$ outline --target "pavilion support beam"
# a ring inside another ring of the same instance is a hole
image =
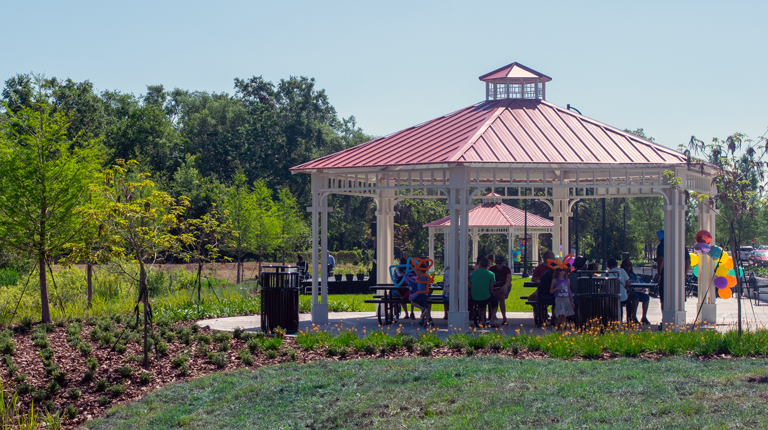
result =
[[[539,233],[531,233],[530,248],[531,260],[535,265],[540,263],[539,237]],[[526,238],[526,252],[528,252],[529,246]]]
[[[435,245],[434,228],[429,226],[428,230],[429,248],[429,259],[433,261],[434,262],[435,260],[435,250],[434,252]],[[434,264],[433,263],[433,267],[429,270],[434,273],[435,268]]]
[[[391,282],[389,271],[389,267],[394,264],[394,220],[395,190],[381,190],[375,200],[377,207],[376,215],[377,219],[377,238],[376,242],[377,262],[377,281],[381,284],[387,284]]]
[[[714,270],[713,260],[705,255],[701,255],[700,260],[698,282],[698,304],[700,311],[696,323],[715,324],[717,317],[716,296],[717,290],[713,282],[712,274]],[[712,236],[712,244],[715,244],[716,236],[715,231],[716,215],[713,209],[706,200],[699,203],[699,230],[706,230],[710,232]],[[712,195],[716,192],[713,188]]]
[[[332,209],[327,206],[327,198],[319,191],[324,177],[313,173],[311,177],[312,199],[312,207],[306,209],[312,214],[312,302],[311,307],[312,323],[317,324],[328,324],[328,303],[327,299],[328,281],[327,257],[328,243],[328,212]]]
[[[470,234],[472,241],[472,262],[476,262],[478,261],[479,249],[479,238],[480,234],[476,232],[474,232]]]
[[[461,165],[450,169],[448,202],[446,206],[450,214],[450,231],[447,242],[446,251],[448,255],[452,272],[450,286],[450,300],[448,316],[448,323],[450,330],[465,331],[469,329],[468,294],[468,268],[466,260],[468,253],[468,212],[469,208],[468,193],[468,180],[467,169]]]
[[[679,330],[685,327],[686,322],[685,301],[685,271],[684,267],[685,261],[684,257],[685,247],[685,214],[686,206],[683,191],[669,188],[663,191],[667,200],[664,209],[664,288],[664,299],[662,311],[662,322],[667,329]],[[676,176],[681,176],[685,184],[685,172],[678,170]]]
[[[510,269],[514,272],[514,262],[512,256],[513,249],[514,235],[512,227],[509,227],[507,235],[508,243],[507,254],[506,259],[507,257],[507,264]]]

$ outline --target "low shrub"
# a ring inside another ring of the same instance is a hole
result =
[[[226,354],[222,353],[218,353],[210,352],[208,355],[208,361],[213,364],[217,366],[218,368],[222,368],[226,366],[227,362],[227,359]]]
[[[253,357],[250,352],[249,349],[245,348],[238,351],[238,356],[241,361],[246,365],[248,366],[252,366],[254,362]]]
[[[116,370],[116,372],[120,377],[124,378],[128,378],[132,376],[134,372],[134,371],[130,366],[124,365],[123,365]]]
[[[103,378],[97,382],[96,387],[96,391],[98,392],[102,392],[108,389],[109,388],[109,384],[107,380]]]
[[[73,405],[68,405],[65,409],[64,414],[67,418],[71,420],[76,418],[77,416],[77,408]]]
[[[171,363],[172,367],[177,368],[188,362],[190,358],[188,354],[184,353],[180,353],[171,359]]]
[[[121,395],[126,391],[126,387],[124,385],[120,384],[115,384],[117,385],[110,386],[107,390],[112,397],[117,397]]]
[[[98,361],[93,357],[88,357],[86,360],[86,364],[87,368],[91,371],[95,371],[98,367]]]
[[[96,400],[99,406],[105,406],[109,403],[109,399],[106,396],[102,395],[103,396],[99,396]]]
[[[73,387],[74,388],[70,388],[68,392],[68,398],[75,400],[81,397],[81,390],[77,388]]]
[[[139,380],[141,384],[145,385],[150,383],[152,377],[150,373],[145,371],[139,374]]]

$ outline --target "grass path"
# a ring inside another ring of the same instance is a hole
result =
[[[378,428],[382,429],[465,428],[760,428],[768,427],[765,405],[768,398],[768,359],[699,361],[691,358],[670,358],[657,361],[630,359],[602,361],[522,360],[496,357],[427,359],[365,360],[284,365],[212,375],[161,389],[138,402],[114,408],[102,419],[86,424],[90,429],[158,429],[179,427],[192,429],[291,428]]]

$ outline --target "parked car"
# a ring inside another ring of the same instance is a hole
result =
[[[754,252],[754,262],[757,266],[764,267],[768,266],[768,249],[762,250],[759,249]]]
[[[744,262],[748,262],[750,257],[754,255],[754,248],[751,246],[743,246],[739,248],[738,257],[740,261]]]
[[[764,245],[761,245],[756,249],[761,250],[768,250],[768,246]]]

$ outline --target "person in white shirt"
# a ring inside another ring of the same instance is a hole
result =
[[[620,281],[621,305],[627,307],[627,322],[639,324],[636,314],[639,301],[639,296],[634,290],[630,290],[631,282],[628,275],[624,269],[618,267],[618,263],[617,260],[612,258],[607,261],[607,266],[609,270],[609,273],[616,273]]]

